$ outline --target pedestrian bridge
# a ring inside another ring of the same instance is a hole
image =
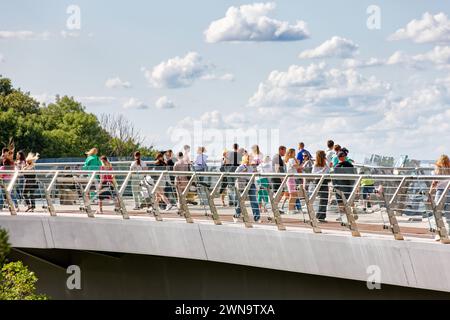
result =
[[[123,254],[187,260],[248,268],[262,268],[269,272],[285,272],[360,281],[365,288],[367,281],[379,281],[383,284],[431,291],[450,292],[450,248],[448,244],[448,226],[446,220],[445,194],[448,190],[450,177],[438,176],[370,175],[378,191],[370,196],[371,205],[363,211],[365,203],[361,198],[360,182],[365,177],[357,174],[339,175],[303,175],[267,174],[267,179],[281,178],[278,190],[268,189],[269,203],[261,208],[261,223],[254,223],[250,202],[255,200],[249,196],[250,185],[264,176],[257,174],[213,173],[154,171],[146,173],[154,176],[154,184],[149,192],[148,206],[135,210],[132,196],[127,189],[134,179],[142,179],[142,173],[114,171],[117,180],[117,201],[105,202],[103,213],[96,212],[98,201],[91,185],[103,172],[69,171],[35,171],[40,183],[35,195],[36,209],[32,212],[24,212],[22,204],[16,209],[12,195],[16,184],[20,181],[21,173],[16,171],[9,182],[2,185],[6,205],[0,216],[0,226],[9,230],[11,243],[17,254],[34,258],[63,270],[71,261],[61,258],[61,252],[92,252],[116,258]],[[298,180],[298,195],[303,208],[296,214],[283,214],[281,199],[287,179],[293,176]],[[237,221],[233,221],[234,207],[222,206],[218,192],[224,180],[230,185],[233,178],[237,180],[245,178],[242,188],[227,189],[229,193],[235,192],[235,204],[241,208],[241,215]],[[325,183],[328,202],[326,223],[315,218]],[[428,193],[430,184],[437,179],[445,183],[445,193],[436,199]],[[188,178],[183,189],[172,197],[168,188],[180,174]],[[178,207],[165,211],[158,203],[157,195],[163,191],[170,201],[178,201]],[[62,196],[68,185],[68,178],[79,187],[79,194],[73,198]],[[352,182],[350,192],[340,192],[339,185],[344,178]],[[335,194],[341,194],[340,207],[335,202]]]

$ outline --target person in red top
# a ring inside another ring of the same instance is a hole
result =
[[[99,195],[98,193],[99,203],[99,213],[103,213],[103,200],[108,199],[114,199],[116,208],[118,208],[118,200],[116,195],[117,185],[114,175],[110,174],[102,173],[100,176]],[[103,155],[100,158],[102,165],[100,168],[101,171],[112,171],[113,169],[112,164],[108,161],[107,157]]]

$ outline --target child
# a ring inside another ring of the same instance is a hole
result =
[[[361,181],[360,185],[363,201],[363,210],[367,212],[367,209],[371,207],[370,196],[371,194],[375,193],[375,180],[369,177],[364,177]],[[368,174],[368,172],[369,171],[365,170],[361,173],[364,174]]]

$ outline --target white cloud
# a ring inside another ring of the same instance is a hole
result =
[[[209,74],[214,67],[211,64],[205,63],[199,54],[195,52],[190,52],[185,56],[172,58],[159,64],[152,68],[152,70],[143,69],[145,77],[152,86],[158,88],[175,88],[191,86],[195,81]]]
[[[112,89],[113,88],[130,88],[131,86],[130,82],[126,81],[122,81],[119,77],[115,76],[117,77],[108,78],[105,83],[105,87]]]
[[[306,50],[299,54],[299,58],[303,59],[310,58],[326,58],[330,57],[345,58],[349,58],[354,56],[358,54],[358,50],[359,46],[352,41],[347,39],[335,36],[313,49]]]
[[[377,58],[372,57],[366,60],[350,59],[346,59],[343,64],[345,68],[364,68],[380,66],[385,65],[385,61]]]
[[[231,81],[231,82],[235,80],[235,79],[234,75],[230,73],[227,73],[222,75],[208,74],[206,75],[201,77],[202,80],[216,80]]]
[[[418,62],[426,62],[431,63],[438,67],[442,67],[445,68],[450,67],[450,47],[448,46],[437,46],[424,54],[415,55],[413,59]]]
[[[0,53],[0,63],[5,62],[5,60],[4,56]]]
[[[31,31],[14,31],[0,30],[0,40],[3,39],[16,39],[20,40],[37,39],[47,40],[49,38],[50,34],[47,32],[38,33]]]
[[[55,95],[51,95],[47,93],[43,93],[39,94],[31,94],[31,97],[35,99],[37,101],[42,104],[48,104],[54,101],[55,99]]]
[[[287,71],[272,71],[266,81],[259,84],[257,92],[249,100],[248,105],[252,107],[299,107],[305,112],[314,113],[318,111],[319,113],[360,111],[382,102],[384,96],[390,89],[390,85],[379,81],[374,77],[365,77],[352,69],[343,69],[329,68],[323,63],[318,64],[312,64],[306,67],[294,65],[290,66]]]
[[[159,109],[172,109],[176,107],[173,101],[171,101],[167,96],[163,96],[156,100],[155,106]]]
[[[139,109],[141,110],[148,109],[148,106],[138,99],[136,98],[129,98],[128,101],[127,99],[123,105],[124,110],[125,109]]]
[[[224,17],[218,20],[213,21],[204,32],[206,42],[211,43],[230,41],[290,41],[301,40],[309,38],[306,22],[298,20],[295,24],[290,24],[285,21],[280,21],[266,16],[276,8],[275,3],[255,3],[236,7],[233,6],[229,7]]]
[[[445,13],[441,12],[433,16],[430,12],[425,12],[420,20],[415,19],[411,21],[403,28],[397,30],[394,34],[390,35],[388,39],[392,41],[408,39],[416,43],[436,43],[440,44],[445,43],[450,43],[450,21]]]
[[[431,50],[422,54],[410,55],[402,51],[396,51],[391,56],[386,59],[371,58],[367,60],[348,59],[344,61],[344,66],[348,68],[362,68],[382,66],[392,66],[397,65],[409,68],[418,69],[425,69],[429,65],[433,65],[439,69],[450,68],[450,46],[436,46]]]
[[[116,101],[117,99],[116,97],[108,96],[75,96],[74,99],[85,105],[91,105],[95,106],[102,105],[108,105]]]

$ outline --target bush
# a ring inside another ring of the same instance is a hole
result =
[[[44,295],[40,295],[35,293],[36,290],[35,285],[38,279],[34,273],[28,270],[28,268],[20,261],[6,263],[6,258],[10,251],[10,245],[8,241],[8,235],[6,230],[0,228],[0,300],[46,300],[49,298]]]

